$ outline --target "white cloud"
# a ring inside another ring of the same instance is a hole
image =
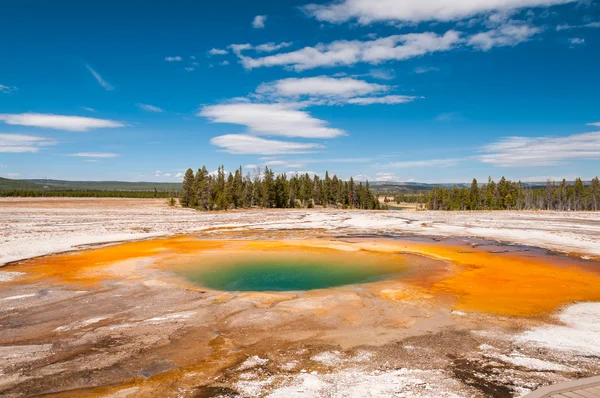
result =
[[[568,40],[572,47],[573,46],[581,45],[585,44],[585,40],[582,38],[575,37],[573,38],[569,38]]]
[[[572,29],[583,28],[600,28],[600,22],[590,22],[592,23],[588,23],[581,25],[568,25],[568,24],[556,26],[556,31],[568,30]]]
[[[0,114],[0,120],[11,125],[17,125],[46,128],[58,129],[72,131],[86,131],[97,128],[110,128],[125,127],[123,123],[117,121],[86,117],[48,114],[30,113],[23,113],[21,114]]]
[[[164,177],[170,177],[173,175],[170,173],[166,173],[165,172]]]
[[[376,97],[365,97],[353,98],[346,100],[350,104],[361,105],[384,104],[399,104],[412,102],[419,97],[414,96],[396,95],[386,95],[388,96]]]
[[[436,167],[451,167],[457,165],[462,159],[451,158],[449,159],[431,159],[427,160],[407,161],[389,162],[391,163],[377,165],[377,167],[394,168],[413,168]]]
[[[367,41],[351,40],[353,41],[342,40],[324,44],[320,43],[314,47],[306,47],[302,49],[286,53],[281,53],[258,58],[252,58],[244,55],[240,52],[253,46],[247,45],[240,47],[232,48],[246,69],[250,69],[262,67],[283,66],[299,71],[320,67],[347,66],[362,62],[377,64],[392,60],[404,60],[435,52],[448,51],[456,47],[462,40],[459,32],[451,30],[442,35],[430,32],[396,35]]]
[[[399,181],[400,179],[395,173],[385,172],[381,172],[376,174],[376,176],[375,181],[380,182],[382,182]]]
[[[80,152],[78,153],[68,154],[63,156],[77,157],[96,158],[115,158],[121,155],[113,153],[90,152]]]
[[[295,169],[304,167],[305,166],[303,163],[295,162],[291,162],[284,160],[270,160],[272,161],[267,161],[262,164],[261,166],[273,167],[284,168],[295,168]]]
[[[184,70],[188,71],[186,72],[191,72],[196,70],[196,68],[194,67],[185,67]]]
[[[152,105],[140,103],[137,103],[136,106],[142,110],[149,112],[153,112],[158,113],[164,112],[164,110],[159,107]]]
[[[310,153],[317,149],[323,148],[323,146],[315,143],[301,143],[266,139],[244,134],[230,134],[211,138],[211,144],[222,148],[226,152],[233,154],[275,155],[282,154],[295,154]]]
[[[283,42],[279,43],[269,42],[254,47],[254,49],[258,52],[272,52],[285,48],[289,47],[293,44],[290,42]]]
[[[425,73],[439,71],[439,69],[435,67],[416,67],[414,70],[415,73],[419,74],[423,74]]]
[[[184,173],[179,172],[179,174],[178,172],[175,176],[175,178],[180,179],[181,177],[181,180],[184,176]]]
[[[94,70],[91,66],[86,64],[86,67],[90,72],[99,84],[107,91],[115,90],[114,89],[114,88],[111,84],[104,80],[100,74]]]
[[[258,15],[254,17],[252,24],[253,28],[260,29],[264,28],[267,17],[268,16],[262,15]]]
[[[97,111],[96,109],[89,107],[82,106],[81,108],[80,106],[80,108],[89,112],[93,112],[96,113]]]
[[[600,127],[600,122],[593,122],[595,123],[590,123],[586,124],[587,126]]]
[[[221,62],[220,65],[225,66],[229,65],[229,61],[225,60]]]
[[[7,94],[11,94],[18,90],[17,87],[12,86],[8,86],[1,84],[0,85],[0,92]]]
[[[376,68],[378,69],[371,69],[368,75],[372,77],[372,78],[384,80],[391,80],[395,78],[395,71],[392,69]]]
[[[206,106],[196,115],[205,117],[216,123],[227,123],[247,126],[249,132],[258,135],[316,138],[331,138],[344,135],[344,131],[335,128],[327,127],[327,122],[313,117],[308,113],[299,109],[297,104],[281,104],[277,103],[271,104],[237,103]]]
[[[182,61],[182,57],[180,56],[169,56],[165,58],[165,61],[170,62],[178,62]]]
[[[5,153],[33,153],[37,152],[44,147],[57,144],[54,139],[45,137],[22,134],[0,134],[0,152]]]
[[[464,120],[464,118],[461,112],[445,112],[437,115],[435,118],[436,121],[441,121],[445,122],[454,121],[459,121]]]
[[[483,147],[482,150],[485,154],[474,157],[479,161],[502,167],[533,167],[558,165],[573,160],[585,160],[600,159],[600,132],[592,132],[588,133],[578,134],[565,137],[509,137]]]
[[[484,51],[487,51],[494,47],[507,46],[515,46],[523,42],[528,40],[533,36],[541,31],[540,28],[512,21],[486,32],[482,32],[471,36],[468,40],[468,44]]]
[[[209,52],[210,55],[224,55],[228,54],[228,51],[224,49],[222,49],[212,48]]]
[[[401,0],[344,0],[333,2],[327,5],[311,4],[304,7],[305,11],[319,20],[328,22],[339,23],[351,20],[356,20],[361,24],[367,24],[378,21],[396,21],[414,23],[429,21],[454,21],[472,17],[481,14],[487,14],[495,12],[508,13],[524,8],[552,6],[552,5],[569,3],[576,0]]]
[[[277,98],[288,98],[317,97],[333,100],[340,99],[344,99],[384,92],[390,90],[389,86],[371,83],[361,80],[350,78],[334,78],[326,76],[316,76],[318,77],[300,78],[288,78],[269,83],[263,83],[257,88],[256,92],[260,94]]]

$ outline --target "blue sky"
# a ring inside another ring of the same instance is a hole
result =
[[[212,3],[193,1],[61,1],[23,0],[3,6],[0,40],[0,175],[11,178],[46,178],[82,180],[177,181],[186,168],[206,165],[211,171],[221,164],[228,170],[269,166],[277,172],[337,173],[341,177],[384,181],[461,182],[505,176],[526,181],[596,176],[600,165],[600,3],[595,1],[541,0],[445,0],[227,1]]]

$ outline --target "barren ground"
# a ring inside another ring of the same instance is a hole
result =
[[[0,199],[0,265],[8,264],[0,270],[0,396],[207,397],[517,397],[540,386],[600,373],[600,213],[515,212],[458,213],[397,211],[377,212],[330,210],[259,210],[208,214],[167,206],[164,200],[94,199]],[[220,292],[193,286],[173,273],[173,266],[187,259],[250,252],[256,250],[305,250],[318,256],[323,250],[351,253],[357,249],[380,256],[425,256],[411,278],[305,292],[260,293]],[[185,234],[189,235],[102,247],[97,244]],[[15,261],[91,247],[87,250],[23,261]],[[554,254],[520,245],[541,247],[570,255]]]
[[[0,198],[0,265],[13,261],[73,249],[80,245],[137,239],[174,234],[181,234],[219,229],[260,231],[293,230],[304,231],[309,234],[319,231],[335,234],[355,233],[384,235],[395,234],[438,236],[469,236],[539,247],[561,252],[600,257],[600,213],[584,212],[512,212],[508,211],[488,212],[362,211],[338,210],[257,210],[203,213],[194,210],[168,207],[165,200],[125,199],[49,198]]]

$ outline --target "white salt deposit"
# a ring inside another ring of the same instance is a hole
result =
[[[579,303],[570,306],[559,313],[558,318],[565,325],[551,325],[535,328],[520,335],[517,339],[518,341],[531,343],[554,350],[569,351],[583,355],[600,355],[600,303]]]
[[[269,361],[269,359],[265,358],[259,358],[261,357],[255,355],[250,357],[245,361],[238,367],[238,370],[244,370],[252,368],[257,366],[261,366],[266,365]]]
[[[343,362],[343,360],[340,352],[334,351],[327,352],[323,352],[313,356],[311,360],[322,363],[327,366],[334,366],[339,364]]]
[[[13,280],[25,274],[24,272],[10,272],[0,271],[0,282],[8,282]]]
[[[498,359],[504,362],[512,363],[517,366],[523,367],[534,370],[543,371],[571,371],[575,370],[575,369],[559,364],[539,359],[522,356],[518,354],[511,354],[510,356],[504,355],[485,355],[488,357]]]
[[[352,398],[375,397],[453,398],[461,396],[450,391],[461,391],[460,384],[442,371],[409,370],[404,369],[389,371],[367,372],[361,370],[351,369],[335,373],[317,375],[309,374],[300,374],[289,378],[267,395],[268,398],[304,398],[308,397],[315,398]]]

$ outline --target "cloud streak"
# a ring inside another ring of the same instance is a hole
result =
[[[148,112],[161,113],[165,111],[162,108],[152,105],[140,103],[137,103],[136,106],[142,110]]]
[[[404,60],[424,55],[430,53],[448,51],[456,47],[461,41],[461,33],[451,30],[442,35],[430,32],[395,35],[368,41],[354,40],[350,41],[344,40],[335,41],[328,44],[319,44],[314,47],[306,47],[302,49],[286,53],[281,53],[258,58],[253,58],[243,55],[242,51],[252,48],[249,44],[234,49],[245,69],[279,66],[288,67],[298,72],[319,67],[350,66],[360,62],[376,64],[392,60]]]
[[[314,143],[301,143],[266,139],[250,135],[242,134],[227,134],[229,135],[218,136],[211,139],[210,143],[221,148],[225,152],[232,154],[272,155],[289,154],[301,154],[310,153],[324,146]]]
[[[112,128],[125,127],[125,124],[117,121],[87,117],[32,113],[23,113],[21,114],[0,114],[0,120],[10,125],[16,125],[72,131],[84,132],[92,129],[103,128]]]
[[[257,135],[314,138],[334,138],[345,134],[344,130],[328,127],[325,121],[312,117],[308,112],[301,110],[297,104],[285,104],[279,103],[269,104],[247,103],[235,103],[206,106],[196,115],[204,117],[216,123],[226,123],[246,126],[250,134]]]
[[[530,167],[553,166],[576,160],[593,160],[600,159],[600,132],[591,132],[562,137],[508,137],[483,147],[484,154],[473,157],[479,161],[501,167]]]
[[[75,157],[94,158],[115,158],[121,156],[118,154],[113,153],[91,152],[78,152],[80,153],[67,154],[63,156]]]
[[[23,134],[0,134],[0,152],[5,153],[33,153],[37,152],[42,148],[47,146],[56,145],[55,139],[38,136]]]
[[[8,86],[1,84],[0,85],[0,92],[6,94],[11,94],[18,90],[17,87],[12,86]]]
[[[91,66],[86,64],[86,67],[101,87],[103,87],[106,91],[110,91],[114,90],[114,88],[111,84],[104,80],[100,74],[94,70]]]
[[[573,2],[577,0],[457,0],[453,1],[443,0],[342,0],[323,5],[319,4],[311,4],[303,7],[304,11],[318,20],[334,23],[340,23],[352,20],[356,20],[360,24],[366,25],[374,22],[391,21],[414,23],[433,21],[456,21],[484,14],[488,14],[496,12],[507,14],[520,9],[536,7],[546,7]]]

